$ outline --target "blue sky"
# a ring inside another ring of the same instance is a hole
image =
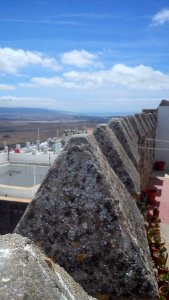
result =
[[[83,1],[75,0],[13,0],[0,0],[0,106],[19,107],[37,107],[64,110],[76,112],[96,112],[103,113],[124,112],[128,113],[141,110],[143,108],[156,108],[163,97],[169,100],[169,2],[164,0],[157,1],[153,0],[87,0]]]

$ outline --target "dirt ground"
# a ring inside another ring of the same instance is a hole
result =
[[[27,141],[35,143],[38,138],[38,129],[39,127],[40,141],[42,142],[49,138],[56,137],[58,131],[58,137],[62,137],[64,130],[73,129],[78,129],[80,130],[84,128],[89,128],[90,133],[94,127],[101,122],[92,122],[83,120],[71,121],[61,121],[63,122],[57,121],[28,121],[0,120],[0,149],[4,148],[4,144],[11,146],[18,144],[24,145]]]

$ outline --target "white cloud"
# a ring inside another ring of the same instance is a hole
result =
[[[164,24],[164,23],[169,21],[169,9],[164,9],[162,10],[161,10],[152,17],[152,25],[160,25]]]
[[[148,90],[153,91],[169,89],[169,75],[161,72],[150,67],[142,65],[131,67],[127,66],[123,64],[117,64],[110,69],[91,72],[77,71],[72,71],[63,73],[62,76],[50,77],[51,78],[41,77],[36,77],[32,78],[31,83],[36,86],[67,88],[86,89],[93,89],[106,87],[108,88],[117,89],[121,87],[134,90]]]
[[[15,87],[13,85],[1,84],[0,85],[0,89],[1,91],[4,90],[2,91],[9,90],[15,90]]]
[[[60,68],[59,67],[55,59],[53,58],[49,58],[38,52],[25,51],[21,49],[4,48],[0,48],[0,72],[2,73],[17,74],[18,70],[33,65],[39,65],[45,68],[47,68],[56,71]]]
[[[44,97],[46,98],[40,97],[20,97],[8,95],[9,96],[0,96],[0,106],[3,107],[30,107],[39,108],[37,107],[46,108],[56,108],[60,105],[60,101],[55,99]]]
[[[75,50],[74,50],[70,52],[66,52],[61,55],[61,62],[66,65],[72,65],[81,68],[86,67],[92,65],[94,65],[97,58],[97,56],[88,52],[84,50],[79,50],[81,51]]]
[[[46,87],[59,87],[72,88],[76,88],[79,86],[75,83],[70,81],[65,81],[62,77],[56,76],[54,77],[49,78],[41,77],[35,77],[31,79],[31,83],[36,86],[36,85]],[[33,86],[30,84],[21,84],[21,86]]]
[[[40,20],[34,19],[25,19],[9,18],[1,18],[0,21],[0,23],[19,23],[36,24],[42,24],[59,25],[63,25],[61,26],[70,25],[78,25],[78,26],[82,24],[80,22],[63,20],[64,21],[60,20],[53,20],[49,18],[50,19],[38,19]]]
[[[46,78],[40,77],[36,77],[32,78],[31,82],[38,85],[43,86],[47,86],[52,87],[61,85],[63,83],[63,79],[60,77],[54,76],[56,77]]]

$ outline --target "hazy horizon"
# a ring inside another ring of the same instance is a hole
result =
[[[12,107],[0,106],[0,113],[2,110],[4,114],[5,113],[12,112],[14,109],[14,113],[16,111],[18,114],[20,111],[29,112],[43,112],[41,113],[48,111],[46,112],[57,113],[64,113],[68,115],[81,116],[101,116],[105,117],[118,116],[124,116],[141,112],[142,111],[119,111],[101,112],[94,111],[86,112],[80,111],[78,112],[62,110],[58,110],[54,108],[44,108],[26,107]]]

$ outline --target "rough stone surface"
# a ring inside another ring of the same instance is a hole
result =
[[[143,121],[147,126],[148,130],[151,130],[152,129],[151,124],[150,122],[147,114],[142,113],[141,115],[140,113],[140,117],[144,120]]]
[[[90,300],[94,299],[86,294],[82,288],[60,267],[54,263],[42,253],[38,247],[37,247],[28,239],[15,234],[9,234],[7,235],[0,236],[0,299],[5,300]]]
[[[62,153],[58,157],[32,202],[28,207],[22,219],[18,225],[15,231],[39,243],[47,255],[51,257],[61,265],[72,275],[75,280],[79,282],[88,294],[104,299],[155,299],[157,294],[157,285],[152,267],[152,263],[145,232],[143,219],[133,199],[110,167],[93,136],[82,136],[72,138]]]
[[[158,117],[157,119],[158,114],[158,110],[154,113],[150,113],[149,115],[154,121],[155,122],[154,125],[157,126]]]
[[[113,132],[106,124],[97,126],[93,133],[103,153],[107,159],[110,165],[116,174],[125,186],[128,191],[134,196],[140,193],[140,180],[139,175],[135,167],[132,162],[129,158],[124,149],[119,142],[117,138]]]
[[[129,122],[129,117],[125,117],[124,119],[124,123],[125,121],[128,127],[129,133],[130,131],[133,139],[134,139],[135,143],[139,142],[138,141],[138,137],[134,129],[131,125],[130,120]]]
[[[138,139],[142,138],[144,134],[144,132],[143,128],[138,121],[136,117],[137,116],[129,116],[128,119],[136,133],[138,137]]]
[[[150,118],[154,128],[155,127],[157,126],[157,122],[153,116],[153,114],[151,113],[147,114],[149,115],[149,119]]]
[[[136,140],[135,140],[131,130],[128,125],[125,119],[123,118],[122,117],[121,122],[122,126],[124,127],[127,133],[129,138],[130,138],[130,142],[133,144],[137,143],[136,142]]]
[[[135,129],[137,133],[139,138],[138,141],[138,148],[140,157],[139,166],[139,170],[141,186],[142,190],[146,185],[148,181],[152,171],[154,158],[154,151],[155,141],[154,143],[156,128],[156,124],[155,120],[151,117],[155,114],[145,114],[141,113],[143,114],[138,115],[140,114],[135,115],[135,117],[130,117],[130,121]],[[154,125],[153,127],[149,120],[150,117],[154,121]]]
[[[135,115],[139,123],[143,128],[144,132],[145,135],[147,131],[148,133],[148,127],[146,123],[144,121],[141,115],[142,114],[137,114]]]
[[[154,124],[152,118],[151,119],[151,114],[150,113],[145,115],[147,116],[147,117],[149,121],[151,128],[152,130],[154,128]]]
[[[121,144],[125,150],[127,154],[136,168],[138,168],[139,160],[138,150],[134,145],[131,140],[127,132],[122,123],[122,120],[120,119],[112,119],[109,123],[109,127],[111,128]]]

